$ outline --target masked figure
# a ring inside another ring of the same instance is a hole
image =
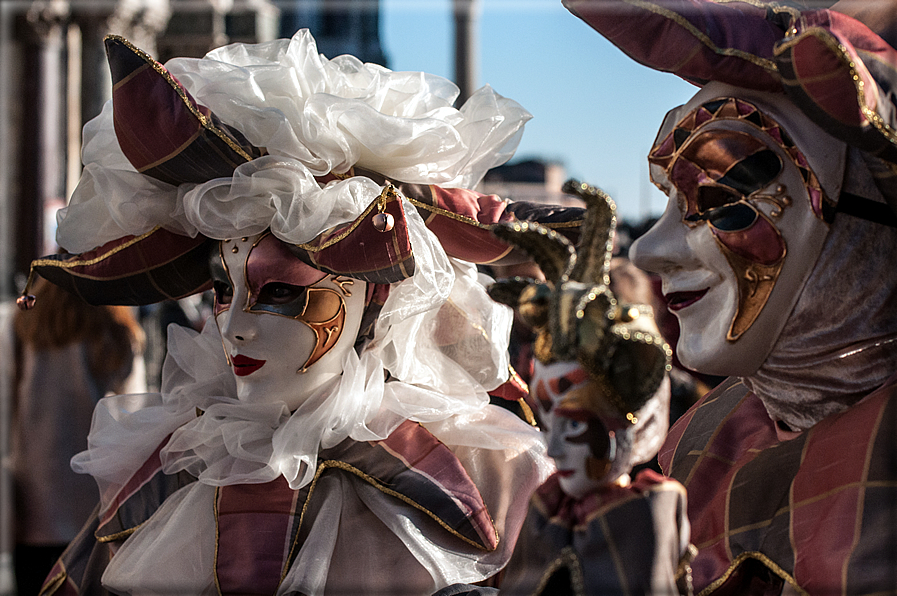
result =
[[[528,258],[488,232],[498,222],[534,219],[575,232],[583,212],[515,204],[468,190],[488,169],[508,159],[528,114],[485,87],[459,110],[450,107],[458,90],[445,80],[420,73],[397,73],[344,56],[330,61],[319,54],[307,30],[288,41],[223,47],[198,60],[177,58],[164,67],[120,37],[105,41],[114,81],[113,99],[85,129],[83,178],[60,220],[58,239],[70,253],[37,260],[34,271],[94,303],[143,304],[214,289],[214,315],[200,333],[172,327],[161,394],[107,397],[96,410],[87,450],[74,458],[73,467],[96,478],[102,498],[95,515],[56,566],[44,586],[44,594],[428,594],[452,583],[485,581],[505,566],[523,521],[528,495],[551,472],[538,431],[503,408],[489,405],[489,392],[513,399],[523,394],[508,380],[507,343],[512,314],[489,299],[473,262],[519,262]]]
[[[689,528],[685,513],[685,491],[679,483],[646,469],[631,479],[632,468],[653,458],[667,431],[670,393],[667,373],[671,351],[660,337],[649,306],[622,301],[611,289],[610,258],[615,221],[613,201],[593,187],[570,183],[566,190],[579,193],[589,204],[581,244],[576,252],[564,238],[538,225],[510,224],[494,233],[528,251],[539,261],[547,281],[516,279],[497,282],[489,291],[495,299],[514,306],[537,333],[535,373],[530,386],[548,434],[548,453],[558,470],[534,493],[521,536],[502,583],[501,594],[657,594],[688,590]]]
[[[693,563],[694,589],[701,593],[883,593],[897,590],[897,469],[894,465],[897,402],[892,381],[897,363],[897,279],[887,258],[897,243],[894,175],[897,156],[893,94],[897,53],[883,37],[893,33],[894,2],[838,2],[829,10],[800,11],[769,2],[567,1],[568,7],[636,60],[660,70],[672,71],[702,88],[687,104],[668,113],[648,158],[653,182],[669,196],[668,206],[656,225],[632,246],[633,262],[661,277],[664,298],[682,327],[676,353],[688,368],[731,378],[705,397],[674,425],[660,453],[661,466],[687,488],[693,542],[701,549]]]

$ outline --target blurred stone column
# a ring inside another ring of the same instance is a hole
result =
[[[476,32],[476,22],[478,17],[479,5],[478,0],[453,0],[454,26],[454,79],[460,90],[459,98],[456,103],[460,106],[477,89],[477,60],[479,53]]]
[[[35,2],[1,3],[0,37],[3,89],[0,104],[0,123],[4,147],[0,156],[0,227],[0,352],[0,498],[0,594],[14,594],[14,576],[12,562],[15,541],[13,471],[10,451],[15,370],[15,363],[12,339],[12,303],[29,270],[31,260],[39,256],[43,246],[43,207],[46,200],[58,200],[64,194],[65,132],[65,34],[69,3],[65,0],[44,0]]]
[[[171,11],[169,0],[72,0],[72,19],[77,28],[76,34],[72,39],[71,59],[80,62],[80,68],[75,71],[80,73],[80,127],[100,113],[103,105],[111,96],[111,77],[106,59],[103,39],[110,34],[120,35],[151,54],[157,51],[156,40],[168,23]]]
[[[66,128],[65,124],[66,74],[65,62],[68,3],[64,0],[34,1],[24,17],[19,19],[19,38],[22,42],[21,112],[17,146],[20,158],[19,169],[20,196],[16,203],[16,272],[20,275],[28,273],[31,260],[40,256],[44,248],[44,203],[63,201],[65,193]]]

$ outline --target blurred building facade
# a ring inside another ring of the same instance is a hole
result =
[[[547,204],[570,206],[581,206],[581,201],[573,196],[562,193],[561,188],[567,177],[564,165],[557,162],[534,159],[526,159],[505,164],[492,169],[487,172],[478,190],[488,194],[494,194],[513,201],[526,201]]]

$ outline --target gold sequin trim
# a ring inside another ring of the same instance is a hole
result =
[[[537,596],[542,594],[554,574],[560,569],[566,567],[570,573],[571,586],[574,592],[572,596],[585,596],[585,586],[584,577],[581,564],[574,550],[571,546],[566,546],[561,552],[559,556],[552,561],[542,576],[538,585],[532,596]]]
[[[767,568],[785,581],[794,588],[796,592],[802,596],[809,596],[807,591],[803,589],[797,584],[796,580],[765,555],[761,553],[752,551],[739,554],[732,563],[724,574],[702,590],[697,596],[708,596],[725,583],[738,567],[747,559],[754,559],[759,561],[764,564]]]
[[[745,51],[733,48],[720,48],[705,34],[679,14],[651,3],[640,0],[623,0],[626,3],[654,13],[673,21],[685,29],[695,38],[718,55],[735,57],[743,59],[771,73],[778,74],[778,66],[771,60],[760,57]]]
[[[208,117],[201,113],[187,96],[186,91],[178,84],[167,70],[150,55],[135,46],[125,38],[117,35],[108,35],[105,39],[115,40],[123,44],[149,64],[159,75],[163,77],[179,96],[192,115],[198,119],[202,126],[220,138],[236,153],[247,161],[252,161],[252,157],[223,131],[214,125]]]
[[[858,104],[865,118],[892,144],[897,145],[897,134],[876,111],[868,107],[865,98],[864,83],[859,75],[856,63],[852,60],[845,46],[837,42],[828,31],[818,27],[809,29],[778,47],[775,52],[777,56],[787,51],[808,36],[814,36],[836,54],[843,64],[847,66],[852,79],[856,88]]]

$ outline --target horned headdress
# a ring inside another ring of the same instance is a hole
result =
[[[577,361],[590,375],[611,405],[631,422],[636,424],[638,412],[656,392],[670,366],[671,350],[656,330],[651,309],[646,305],[620,303],[611,290],[610,269],[616,223],[615,204],[609,196],[598,188],[571,180],[563,188],[564,192],[578,195],[588,205],[578,248],[561,235],[537,223],[515,222],[498,227],[493,231],[502,241],[528,252],[540,267],[546,278],[545,282],[519,278],[497,282],[488,290],[492,298],[517,310],[523,319],[537,334],[534,350],[537,359],[545,364],[557,361]]]

